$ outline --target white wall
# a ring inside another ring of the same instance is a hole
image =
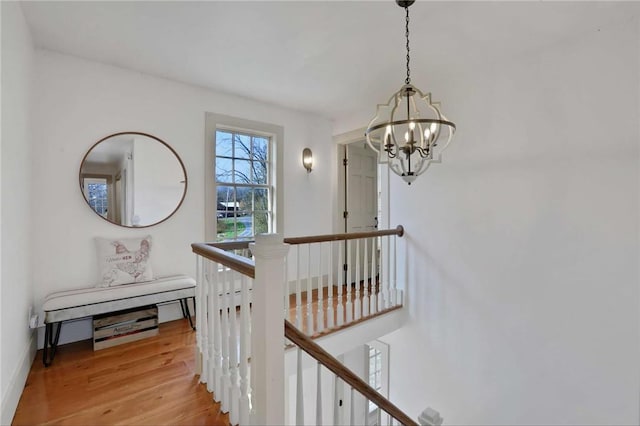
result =
[[[1,284],[2,302],[0,323],[2,344],[1,351],[0,393],[2,401],[0,424],[10,424],[35,353],[32,334],[28,327],[28,310],[33,301],[31,242],[31,136],[32,124],[30,120],[34,53],[32,41],[20,5],[16,3],[2,2],[0,6],[2,11],[2,81],[2,117],[1,212],[2,222],[1,245]]]
[[[349,424],[351,416],[351,387],[340,379],[337,390],[335,386],[336,377],[328,368],[322,367],[321,372],[321,380],[322,424],[333,425],[333,418],[338,418],[337,424]],[[317,379],[317,362],[303,351],[302,356],[302,402],[305,425],[316,425],[318,384]],[[297,402],[297,349],[291,349],[296,355],[287,357],[285,371],[291,374],[286,374],[285,385],[285,425],[296,425]],[[365,363],[368,359],[368,345],[359,345],[351,348],[343,354],[334,356],[361,379],[368,383],[367,368]],[[354,425],[365,425],[366,398],[356,391],[354,395]],[[342,398],[342,406],[337,402]]]
[[[397,176],[391,177],[391,222],[406,225],[410,325],[382,340],[392,344],[390,398],[414,417],[429,405],[442,413],[446,424],[639,424],[639,416],[639,189],[639,25],[633,20],[615,28],[604,28],[507,61],[449,76],[448,82],[433,82],[434,98],[444,101],[444,110],[460,127],[444,159],[409,187]]]
[[[331,124],[323,118],[252,101],[64,55],[38,50],[36,54],[37,94],[34,122],[35,142],[33,160],[33,180],[42,207],[34,211],[34,232],[38,237],[32,255],[38,260],[34,267],[35,299],[38,309],[45,295],[55,291],[91,286],[96,281],[96,264],[93,236],[115,237],[153,235],[154,241],[152,265],[154,273],[161,275],[182,272],[195,275],[195,261],[189,244],[204,240],[205,112],[214,112],[251,120],[273,123],[284,127],[284,165],[285,235],[302,235],[331,232],[331,217],[325,213],[332,205],[331,191],[335,184],[334,170],[325,159],[332,157],[334,149],[331,139]],[[170,219],[154,227],[142,229],[127,229],[110,224],[96,216],[86,204],[78,188],[78,169],[85,152],[98,140],[107,135],[122,131],[138,131],[151,134],[165,141],[181,156],[188,174],[188,190],[183,205]],[[319,164],[310,175],[301,165],[301,151],[306,145],[312,148]]]

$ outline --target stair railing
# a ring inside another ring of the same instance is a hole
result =
[[[297,347],[298,354],[297,361],[296,418],[295,424],[300,425],[313,423],[304,418],[304,403],[302,397],[303,380],[301,352],[305,352],[317,362],[316,391],[315,424],[320,425],[325,423],[330,424],[338,424],[334,404],[333,422],[323,421],[325,412],[322,402],[322,367],[326,368],[334,374],[336,379],[340,379],[350,386],[349,425],[357,425],[354,400],[356,392],[362,397],[374,404],[402,425],[418,425],[415,421],[340,362],[287,320],[285,320],[285,337]]]
[[[282,424],[285,420],[285,371],[284,367],[285,335],[285,323],[282,316],[288,317],[289,284],[287,280],[287,255],[290,245],[325,243],[332,241],[345,245],[343,253],[353,259],[359,259],[360,247],[368,254],[379,251],[394,254],[380,258],[375,269],[367,267],[367,276],[353,270],[353,275],[345,274],[343,284],[350,293],[351,283],[370,282],[373,291],[369,292],[369,301],[378,314],[400,302],[402,296],[395,284],[395,242],[381,240],[386,236],[403,236],[402,226],[393,230],[286,239],[287,243],[277,234],[256,235],[256,242],[206,243],[193,243],[192,250],[197,256],[196,330],[200,381],[205,383],[214,400],[221,402],[221,410],[229,413],[230,424]],[[399,414],[378,394],[371,394],[371,388],[355,382],[352,376],[342,370],[336,374],[360,393],[371,399],[384,410],[388,409],[401,423],[412,424]],[[352,303],[351,317],[360,315],[358,308],[353,309],[353,300],[364,310],[367,303],[349,293],[343,304]],[[294,343],[305,342],[290,330],[287,336]],[[328,249],[327,260],[340,253]],[[330,290],[334,284],[330,279],[326,285]],[[316,284],[323,289],[321,278]],[[317,276],[322,277],[322,268]],[[344,320],[350,317],[345,312]],[[330,260],[328,266],[336,261]]]
[[[250,417],[250,381],[249,374],[251,315],[249,290],[253,285],[255,274],[255,268],[252,260],[235,253],[235,251],[248,249],[248,241],[239,245],[237,242],[208,244],[200,243],[192,244],[192,251],[197,254],[196,337],[199,364],[200,382],[206,384],[214,399],[221,403],[221,410],[228,413],[231,424],[248,424]]]
[[[397,285],[398,268],[397,263],[397,238],[402,237],[404,233],[403,226],[392,229],[367,232],[332,234],[290,238],[285,238],[284,242],[292,246],[287,259],[288,266],[288,292],[285,292],[285,317],[308,335],[320,335],[363,319],[402,305],[402,292]],[[326,302],[327,308],[325,316],[324,307]]]

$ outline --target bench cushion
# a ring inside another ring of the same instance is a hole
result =
[[[174,275],[176,276],[161,277],[149,282],[137,283],[113,287],[95,287],[54,293],[47,296],[43,305],[45,316],[44,323],[50,323],[81,318],[135,307],[172,301],[195,296],[196,281],[187,275]]]

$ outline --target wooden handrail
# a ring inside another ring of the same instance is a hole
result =
[[[210,243],[204,243],[207,245],[218,248],[224,250],[228,250],[247,249],[249,248],[249,244],[255,242],[254,240],[239,240],[237,241],[229,241]]]
[[[235,254],[209,244],[201,243],[195,243],[191,244],[193,252],[208,259],[228,267],[243,274],[251,278],[255,278],[255,265],[253,260]]]
[[[338,377],[390,415],[404,425],[417,426],[419,425],[401,410],[369,385],[354,373],[298,329],[293,325],[289,321],[285,320],[285,337],[304,351],[328,369],[338,376]]]
[[[303,237],[292,237],[283,239],[285,243],[294,245],[299,244],[317,243],[322,242],[348,240],[383,236],[392,235],[396,235],[400,237],[404,236],[404,229],[402,225],[398,225],[395,229],[381,230],[366,232],[349,233],[320,235]]]

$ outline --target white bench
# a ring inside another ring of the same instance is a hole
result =
[[[194,328],[187,302],[188,298],[195,298],[196,281],[187,275],[176,275],[156,279],[148,282],[128,284],[111,287],[95,287],[54,293],[47,296],[43,305],[44,314],[45,332],[43,355],[43,364],[48,367],[54,359],[63,322],[126,309],[180,300],[184,318],[188,318],[192,328]],[[54,328],[57,324],[57,329],[54,334]]]

